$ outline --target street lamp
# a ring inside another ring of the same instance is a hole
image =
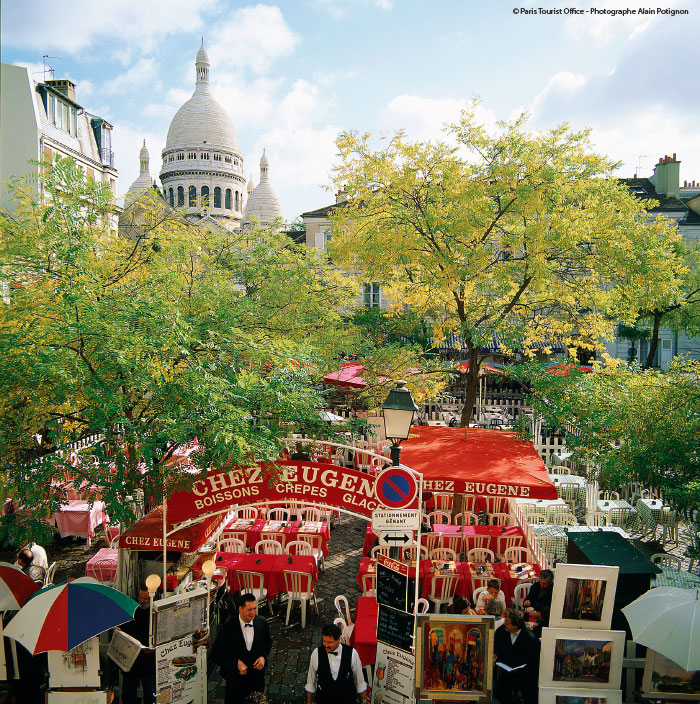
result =
[[[206,617],[206,627],[208,633],[210,626],[209,622],[210,616],[210,597],[212,576],[216,570],[216,566],[213,560],[208,560],[203,563],[201,568],[206,580],[207,590]]]
[[[407,381],[400,380],[396,382],[396,387],[391,390],[381,407],[383,415],[385,428],[385,436],[393,442],[390,449],[392,463],[395,467],[400,464],[401,449],[399,444],[401,440],[406,440],[409,436],[414,414],[418,409],[414,402],[409,389],[405,387]]]
[[[161,578],[156,574],[150,574],[145,581],[149,596],[149,609],[150,607],[149,616],[149,647],[154,648],[153,640],[154,636],[153,631],[153,604],[155,593],[161,584]]]

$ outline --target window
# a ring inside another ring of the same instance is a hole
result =
[[[179,207],[185,206],[184,205],[184,187],[180,185],[177,189],[177,203]]]
[[[209,187],[207,186],[203,186],[201,190],[201,198],[202,206],[204,207],[208,207],[209,201]]]
[[[205,160],[209,160],[210,157],[208,152],[202,152],[201,155],[201,159]]]
[[[235,210],[238,211],[239,209],[239,193],[237,190],[235,193]]]
[[[173,188],[170,188],[169,191],[169,202],[171,206],[174,206],[175,205],[174,198],[174,192]]]
[[[213,160],[216,161],[220,162],[221,160],[221,154],[217,153],[214,153],[213,156]]]
[[[168,162],[171,163],[174,161],[174,156],[172,155],[171,154],[168,158]]]
[[[225,163],[231,164],[232,163],[232,159],[231,156],[227,155],[224,158]]]
[[[671,342],[673,342],[669,339],[663,339],[662,342],[662,349],[665,351],[670,351],[671,349]]]
[[[185,157],[184,152],[178,152],[177,155],[177,160],[180,161],[184,160]]]
[[[49,94],[47,97],[47,117],[50,124],[55,124],[55,96]]]
[[[70,118],[69,131],[73,136],[77,136],[77,110],[74,108],[70,108]]]
[[[187,158],[189,159],[187,160],[196,160],[197,156],[196,152],[188,152]]]
[[[232,193],[231,189],[226,189],[225,196],[225,205],[226,209],[230,210],[232,205]]]
[[[321,237],[322,239],[321,244],[323,251],[327,251],[328,244],[331,242],[332,237],[331,233],[326,226],[321,226],[320,231]]]
[[[94,182],[95,178],[93,177],[95,176],[94,171],[92,168],[86,168],[86,173],[88,181],[90,181]]]
[[[381,291],[379,283],[363,284],[363,302],[366,307],[380,307]]]
[[[217,208],[221,208],[221,188],[219,187],[215,187],[214,192],[214,207]]]
[[[194,186],[190,186],[188,192],[188,203],[189,207],[195,207],[196,205],[196,187]]]

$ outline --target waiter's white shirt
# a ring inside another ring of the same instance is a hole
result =
[[[29,549],[30,549],[34,557],[32,564],[42,568],[46,570],[49,566],[46,552],[44,548],[36,543],[32,543]]]
[[[254,627],[247,627],[244,621],[239,616],[239,620],[243,635],[246,645],[247,650],[250,651],[252,648],[254,637]],[[250,625],[252,626],[253,622],[251,620]]]
[[[360,694],[368,688],[364,678],[361,661],[357,652],[353,647],[351,661],[351,669],[357,694]],[[305,691],[315,693],[316,689],[318,665],[318,651],[316,647],[311,655]],[[330,670],[332,678],[336,680],[338,675],[342,653],[342,648],[340,644],[336,650],[336,655],[328,654]]]

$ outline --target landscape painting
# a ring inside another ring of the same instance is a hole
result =
[[[610,629],[619,569],[615,566],[602,566],[567,564],[557,565],[557,574],[553,588],[549,627],[596,629],[605,630]]]
[[[601,621],[607,581],[595,579],[568,578],[566,582],[562,615],[563,619],[569,619],[593,621]]]
[[[610,679],[610,662],[613,645],[612,641],[565,639],[557,639],[555,646],[555,655],[552,681],[571,682],[593,682],[608,683]]]
[[[700,670],[692,671],[687,671],[669,659],[649,649],[647,655],[642,688],[645,696],[655,699],[666,699],[700,701]]]
[[[549,688],[544,687],[539,689],[539,704],[621,704],[621,690],[598,689],[594,691],[582,691],[581,687],[571,688],[561,688],[563,687]]]

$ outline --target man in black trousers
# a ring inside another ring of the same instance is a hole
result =
[[[243,594],[238,601],[238,616],[228,620],[222,625],[212,650],[212,661],[221,668],[221,673],[226,682],[226,691],[225,704],[235,704],[243,701],[252,692],[264,692],[265,680],[265,670],[272,643],[268,624],[265,619],[257,615],[257,599],[251,594]]]
[[[525,628],[523,616],[516,608],[510,608],[505,613],[505,620],[502,626],[496,629],[494,637],[495,672],[496,678],[494,689],[494,695],[501,704],[516,704],[518,690],[522,693],[525,704],[537,704],[537,686],[539,674],[539,664],[540,644],[538,639]]]

